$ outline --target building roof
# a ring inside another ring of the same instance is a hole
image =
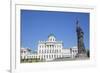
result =
[[[55,36],[52,32],[48,37],[54,36],[55,38]]]

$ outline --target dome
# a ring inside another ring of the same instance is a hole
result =
[[[55,34],[50,34],[48,37],[48,41],[52,42],[56,40],[55,36],[53,35]]]

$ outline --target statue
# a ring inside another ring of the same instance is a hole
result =
[[[78,57],[81,53],[81,55],[86,54],[86,52],[84,42],[84,33],[82,29],[79,24],[79,21],[77,19],[76,26],[77,37],[77,41],[78,53]]]

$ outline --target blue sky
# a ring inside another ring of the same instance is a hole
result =
[[[89,48],[89,13],[85,13],[73,12],[66,12],[50,11],[45,11],[29,10],[21,10],[21,47],[28,48],[30,48],[34,50],[37,49],[37,45],[39,40],[46,40],[48,39],[48,35],[52,33],[56,36],[56,39],[60,41],[60,40],[63,41],[64,45],[64,48],[69,48],[77,45],[77,41],[76,28],[76,22],[78,18],[80,25],[83,30],[84,34],[84,39],[85,47],[88,48]]]

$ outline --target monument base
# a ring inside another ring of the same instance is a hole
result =
[[[85,59],[85,58],[89,58],[86,53],[79,53],[81,54],[77,54],[76,58]]]

